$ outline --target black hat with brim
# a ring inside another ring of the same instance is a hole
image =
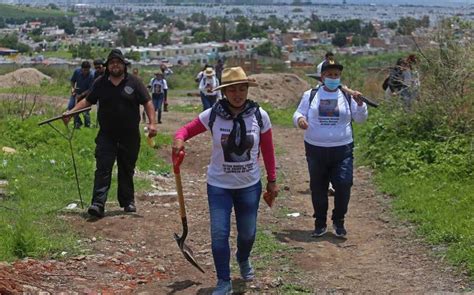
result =
[[[333,69],[337,69],[341,71],[343,70],[343,66],[336,61],[334,60],[329,60],[324,62],[321,68],[321,73],[325,72],[326,70]]]
[[[117,49],[113,49],[109,54],[106,61],[105,65],[109,65],[107,64],[113,59],[118,59],[124,63],[125,65],[129,65],[130,63],[131,62],[127,61],[121,51],[122,50]]]

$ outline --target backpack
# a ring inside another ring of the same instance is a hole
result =
[[[211,108],[211,111],[209,119],[208,126],[212,135],[212,130],[217,114],[214,109],[215,108]],[[260,110],[260,108],[257,104],[257,109],[254,114],[254,115],[257,120],[259,128],[262,129],[263,127],[263,123],[262,116]]]

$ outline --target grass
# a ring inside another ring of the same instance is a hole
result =
[[[38,95],[39,96],[62,96],[68,98],[70,94],[70,84],[64,83],[59,83],[53,82],[51,83],[45,82],[37,86],[25,86],[9,88],[0,88],[0,93],[4,93],[16,95],[22,95],[27,94],[30,96]]]
[[[44,56],[46,58],[60,58],[68,60],[70,60],[73,58],[72,53],[68,50],[59,50],[55,51],[45,51],[38,54],[40,54]]]
[[[373,167],[376,173],[376,184],[382,192],[393,196],[391,206],[396,216],[401,220],[410,222],[416,225],[416,233],[435,249],[436,254],[445,258],[461,269],[467,270],[468,274],[474,279],[474,203],[474,179],[472,175],[473,162],[472,157],[472,140],[463,137],[459,137],[448,142],[437,142],[432,140],[409,138],[402,137],[394,128],[404,128],[399,125],[390,123],[396,115],[389,115],[386,108],[377,111],[371,110],[368,122],[363,125],[354,125],[356,133],[356,158],[359,163]]]
[[[47,116],[35,116],[23,121],[11,116],[0,116],[0,145],[12,147],[18,150],[16,154],[0,154],[0,178],[8,181],[8,196],[0,203],[0,260],[9,261],[24,257],[52,257],[63,251],[70,253],[77,251],[75,234],[71,230],[67,224],[56,216],[67,204],[79,201],[69,149],[67,141],[47,126],[38,127],[37,123]],[[96,128],[84,128],[75,132],[73,143],[80,186],[85,204],[89,203],[95,167],[94,150],[95,146],[94,141],[97,132]],[[164,173],[170,170],[170,166],[158,157],[156,151],[146,145],[144,136],[137,165],[137,170],[146,171],[152,170],[156,173]],[[140,180],[136,182],[136,191],[148,189],[151,184],[145,180]],[[160,135],[156,141],[158,145],[169,144],[171,140],[170,136]],[[116,189],[115,178],[115,171],[109,199],[114,202]],[[59,129],[63,129],[60,122],[54,122],[55,126]]]
[[[21,19],[25,18],[32,19],[39,18],[58,17],[69,16],[74,15],[74,13],[57,10],[38,8],[23,6],[0,4],[0,18],[9,19],[13,18],[16,19]]]
[[[474,207],[472,203],[474,196],[474,180],[466,180],[462,182],[452,182],[448,176],[444,176],[437,173],[432,175],[415,177],[401,175],[396,171],[387,171],[378,174],[377,182],[383,192],[397,196],[393,201],[393,206],[398,216],[417,225],[417,233],[434,246],[442,246],[437,254],[446,257],[456,265],[467,268],[472,275],[474,268]]]

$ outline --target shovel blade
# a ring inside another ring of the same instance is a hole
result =
[[[174,234],[174,238],[176,241],[180,249],[187,261],[191,263],[194,266],[200,271],[203,273],[205,273],[205,272],[198,263],[194,257],[193,252],[184,242],[184,239],[183,239],[175,233]]]

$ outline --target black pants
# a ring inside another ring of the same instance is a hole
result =
[[[322,225],[326,224],[327,213],[328,209],[328,190],[329,182],[331,182],[335,191],[334,200],[334,209],[332,213],[332,221],[343,220],[347,212],[353,180],[353,143],[342,146],[332,147],[324,147],[314,146],[305,142],[305,146],[306,156],[310,178],[310,186],[314,211],[314,215],[316,222]]]
[[[140,137],[138,132],[127,133],[126,136],[114,136],[100,132],[95,140],[96,144],[95,156],[96,158],[96,167],[94,183],[92,203],[104,207],[107,199],[107,195],[111,184],[112,171],[115,160],[117,160],[118,172],[118,182],[117,197],[121,208],[125,207],[134,202],[134,189],[133,178],[135,166],[138,156],[140,145]]]

